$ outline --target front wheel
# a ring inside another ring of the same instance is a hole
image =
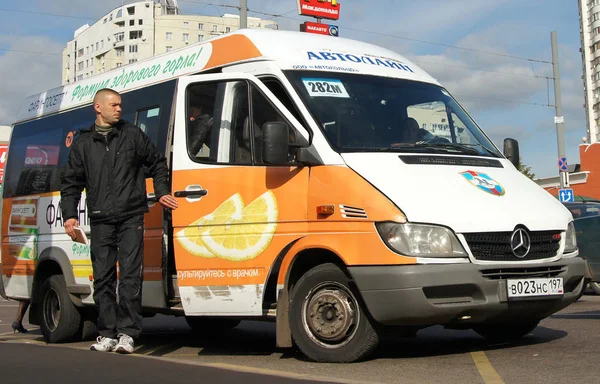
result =
[[[47,278],[42,284],[40,292],[42,293],[41,310],[41,319],[40,328],[46,342],[53,343],[69,342],[75,339],[80,328],[82,320],[80,313],[70,298],[63,275],[54,275]]]
[[[589,285],[592,290],[595,294],[600,295],[600,283],[596,282],[590,282]]]
[[[290,307],[290,325],[292,337],[299,348],[308,358],[318,362],[347,363],[361,360],[369,356],[376,348],[379,342],[379,336],[370,321],[361,305],[349,287],[349,280],[342,270],[334,264],[328,263],[313,268],[301,277],[292,291]]]
[[[490,342],[506,342],[515,341],[525,336],[535,329],[539,325],[539,320],[534,321],[516,322],[512,322],[493,324],[482,324],[474,326],[473,330]]]

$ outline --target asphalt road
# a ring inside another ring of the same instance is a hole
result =
[[[0,370],[2,374],[2,383],[26,383],[43,382],[51,376],[54,382],[78,384],[82,382],[93,383],[153,383],[186,384],[198,382],[205,383],[225,383],[296,384],[314,383],[314,381],[303,380],[216,368],[177,363],[155,359],[139,358],[135,355],[126,356],[109,353],[98,353],[68,349],[40,348],[39,346],[23,344],[0,344]]]
[[[90,342],[59,345],[45,345],[38,329],[33,328],[26,334],[11,334],[10,324],[17,308],[14,302],[0,301],[0,370],[3,384],[9,378],[19,377],[19,382],[28,379],[45,379],[48,371],[65,373],[65,378],[97,377],[102,380],[110,379],[127,380],[167,378],[174,383],[181,379],[213,382],[246,381],[259,380],[264,383],[271,379],[279,383],[306,380],[354,383],[519,383],[543,384],[565,382],[595,383],[600,381],[600,365],[596,360],[600,353],[600,296],[586,295],[576,303],[542,322],[533,332],[518,343],[497,345],[490,345],[472,331],[457,331],[434,327],[419,332],[416,338],[400,340],[382,345],[372,360],[353,364],[319,364],[306,361],[298,351],[275,348],[275,331],[273,323],[244,322],[235,329],[223,334],[193,335],[183,319],[161,316],[144,320],[144,332],[133,356],[125,356],[88,351]]]

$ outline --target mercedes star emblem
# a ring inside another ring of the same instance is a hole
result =
[[[518,258],[525,258],[529,252],[531,247],[531,241],[529,235],[524,228],[518,228],[513,232],[510,243],[513,254]]]

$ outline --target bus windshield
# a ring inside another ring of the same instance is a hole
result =
[[[473,121],[445,89],[437,85],[400,79],[354,74],[307,71],[287,71],[286,74],[311,113],[325,134],[331,146],[338,152],[366,152],[375,151],[462,154],[492,157],[503,157]]]

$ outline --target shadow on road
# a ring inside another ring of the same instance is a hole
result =
[[[419,332],[416,337],[401,340],[394,342],[388,342],[381,345],[375,358],[417,358],[461,354],[479,351],[484,351],[542,344],[566,337],[568,333],[564,331],[539,326],[530,334],[517,341],[506,343],[491,344],[471,330],[462,331],[446,330],[439,326],[436,326]]]
[[[143,334],[139,341],[136,353],[159,357],[191,349],[199,356],[267,356],[279,353],[281,359],[297,359],[303,361],[307,361],[303,354],[296,349],[285,349],[277,348],[275,344],[275,332],[273,324],[263,324],[259,323],[249,327],[245,326],[218,333],[210,333],[210,329],[203,333],[184,332],[163,334]],[[382,342],[373,358],[396,359],[415,358],[462,354],[477,351],[503,349],[548,343],[565,337],[569,334],[564,331],[539,326],[530,334],[516,342],[497,344],[491,344],[472,331],[463,331],[447,330],[437,326],[420,331],[415,337]]]
[[[274,323],[243,322],[239,327],[229,330],[216,332],[210,328],[200,332],[192,332],[185,327],[164,332],[151,332],[143,333],[136,343],[136,354],[158,357],[182,354],[189,356],[268,356],[276,354],[282,359],[296,359],[302,361],[307,361],[303,354],[295,348],[289,349],[276,348]],[[568,332],[539,326],[530,334],[514,343],[491,344],[471,330],[460,331],[443,329],[440,325],[419,331],[416,336],[408,338],[399,338],[382,342],[372,359],[404,359],[463,354],[471,352],[503,349],[548,343],[566,337]],[[22,335],[2,335],[0,341],[25,340],[45,342],[38,328]],[[552,316],[559,318],[577,318],[578,314]],[[71,345],[80,348],[87,348],[88,342],[82,342]],[[585,316],[599,311],[581,312],[581,316]]]
[[[556,314],[551,316],[551,318],[556,319],[566,319],[579,320],[583,319],[586,320],[600,320],[600,311],[596,310],[590,310],[592,311],[587,311],[567,313],[562,313]]]
[[[201,332],[186,332],[162,334],[143,334],[139,340],[140,347],[135,352],[155,356],[162,356],[183,349],[200,349],[198,356],[267,356],[276,353],[280,353],[286,356],[290,353],[287,349],[276,348],[274,325],[269,323],[251,322],[250,326],[243,323],[240,327],[229,330],[215,332],[209,329]]]

